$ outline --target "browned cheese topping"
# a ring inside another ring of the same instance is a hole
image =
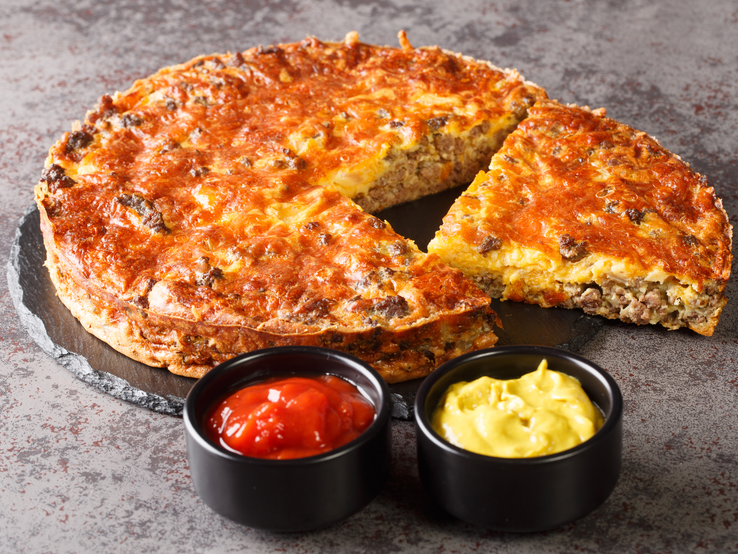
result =
[[[459,226],[449,222],[441,229],[441,234],[465,233],[464,240],[477,245],[480,252],[505,243],[536,249],[552,257],[576,261],[590,253],[603,254],[630,262],[641,268],[659,267],[665,272],[699,282],[711,280],[724,284],[730,271],[730,226],[713,189],[680,158],[669,152],[650,136],[604,116],[604,111],[573,108],[552,101],[542,101],[529,110],[530,115],[509,138],[496,156],[483,184],[487,209],[483,210],[478,197],[462,195],[457,203],[458,214],[485,214],[485,220],[476,225]]]

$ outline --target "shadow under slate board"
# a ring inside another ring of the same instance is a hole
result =
[[[17,229],[8,267],[8,280],[10,292],[20,318],[35,342],[62,365],[82,380],[110,395],[160,413],[178,416],[182,412],[184,400],[196,380],[172,374],[164,369],[150,367],[122,355],[86,331],[58,299],[44,264],[46,254],[39,226],[39,212],[34,206],[25,214]],[[497,329],[498,345],[528,344],[558,347],[576,351],[595,336],[604,323],[602,319],[589,316],[577,310],[544,309],[537,306],[493,300],[493,307],[503,323],[503,329]],[[380,212],[377,216],[388,221],[398,233],[413,240],[424,250],[448,209],[462,190],[454,189]],[[394,404],[393,417],[412,420],[414,399],[421,380],[390,385]]]

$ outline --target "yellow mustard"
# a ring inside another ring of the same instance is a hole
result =
[[[584,392],[578,380],[562,373],[548,369],[548,362],[544,358],[535,371],[513,380],[499,380],[484,376],[472,382],[460,382],[450,386],[433,414],[432,423],[434,430],[451,443],[468,451],[491,456],[509,458],[522,458],[548,455],[569,449],[592,437],[603,424],[603,415]]]

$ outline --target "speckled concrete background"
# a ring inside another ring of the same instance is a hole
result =
[[[332,528],[308,534],[276,535],[240,527],[212,513],[196,496],[188,474],[182,421],[119,402],[82,383],[40,351],[21,326],[3,280],[0,284],[0,552],[399,552],[738,552],[738,312],[732,297],[713,338],[609,322],[582,353],[610,370],[625,396],[624,466],[620,482],[609,500],[592,514],[559,530],[530,535],[497,534],[460,523],[431,505],[416,476],[413,427],[399,422],[394,428],[394,472],[382,494],[362,512]],[[32,202],[32,187],[40,173],[48,146],[105,93],[126,88],[134,79],[196,55],[301,39],[310,34],[336,40],[355,28],[367,42],[397,44],[396,32],[404,27],[414,45],[434,44],[517,69],[560,100],[607,107],[610,115],[654,135],[710,179],[735,223],[738,209],[738,6],[734,0],[487,1],[317,0],[246,1],[210,0],[127,0],[37,1],[1,0],[0,5],[0,261],[5,267],[17,221]],[[727,292],[736,297],[734,281]]]

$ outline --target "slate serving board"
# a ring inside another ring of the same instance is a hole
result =
[[[39,346],[80,379],[112,396],[163,414],[181,416],[184,400],[196,380],[172,374],[166,370],[141,364],[119,353],[86,331],[58,299],[44,264],[46,254],[39,226],[39,212],[34,205],[29,209],[20,222],[11,251],[8,267],[8,281],[10,293],[20,318],[32,338]],[[578,310],[544,309],[536,306],[493,300],[493,307],[503,323],[503,329],[496,330],[499,345],[530,344],[552,346],[577,351],[599,331],[605,320],[587,315]],[[390,222],[397,232],[414,240],[421,249],[425,248],[439,226],[442,218],[462,189],[455,189],[380,212],[377,216]],[[393,416],[400,419],[412,419],[414,398],[421,379],[390,386],[394,403]]]

